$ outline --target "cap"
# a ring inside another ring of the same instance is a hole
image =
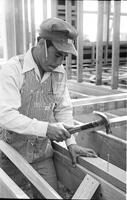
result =
[[[77,56],[77,51],[73,43],[74,39],[78,36],[78,34],[75,28],[66,21],[63,20],[59,18],[53,17],[54,18],[49,18],[42,22],[40,26],[39,35],[41,37],[45,39],[51,40],[56,49],[62,52],[69,53]]]

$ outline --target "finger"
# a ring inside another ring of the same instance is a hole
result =
[[[87,153],[87,157],[99,157],[95,154],[91,153]]]
[[[76,167],[76,155],[71,152],[69,152],[72,160],[72,166],[75,167]]]
[[[70,131],[71,129],[75,127],[73,126],[71,126],[63,123],[63,125],[66,131],[69,133],[69,134],[71,138]]]
[[[95,156],[96,157],[98,157],[95,151],[93,150],[87,152]]]
[[[66,139],[71,137],[71,135],[65,127],[63,123],[62,123],[58,125],[62,128],[61,129],[62,134],[61,134],[64,140],[66,140]]]
[[[64,128],[63,132],[63,136],[65,139],[66,141],[66,139],[71,137],[71,134]]]
[[[72,159],[72,165],[75,169],[76,165],[76,157],[75,155]]]

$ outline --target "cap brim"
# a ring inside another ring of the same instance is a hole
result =
[[[67,54],[72,54],[76,56],[78,55],[77,52],[77,50],[75,48],[73,43],[68,43],[60,41],[61,42],[57,41],[53,41],[52,39],[52,42],[56,49],[62,52],[69,53]]]

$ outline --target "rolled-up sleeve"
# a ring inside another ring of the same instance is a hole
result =
[[[36,119],[32,119],[26,116],[19,113],[18,109],[20,108],[21,104],[20,88],[21,80],[21,69],[16,64],[12,62],[11,64],[7,64],[2,66],[0,70],[0,127],[19,133],[19,134],[34,135],[45,137],[46,135],[47,130],[48,122],[43,122]]]

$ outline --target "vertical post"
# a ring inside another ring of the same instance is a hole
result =
[[[29,48],[30,37],[29,36],[29,30],[28,15],[28,0],[23,0],[23,24],[24,38],[24,52],[26,52]]]
[[[114,1],[114,10],[113,27],[113,33],[112,50],[112,76],[111,85],[112,89],[117,89],[118,87],[118,75],[119,59],[119,50],[120,46],[119,42],[120,38],[120,15],[121,1]]]
[[[58,1],[54,0],[51,0],[51,17],[56,17],[57,15],[57,10],[56,7],[57,9],[57,5],[56,2]]]
[[[105,50],[104,63],[107,64],[108,62],[108,51],[109,37],[109,23],[110,13],[111,1],[107,1],[103,2],[105,3],[105,13],[104,28],[104,39],[106,44],[105,45]]]
[[[103,21],[104,5],[104,1],[98,1],[98,14],[97,29],[97,40],[96,55],[96,85],[101,85],[102,83],[102,62],[103,46]]]
[[[3,29],[5,36],[5,41],[4,39],[5,45],[4,51],[5,59],[8,59],[13,56],[16,55],[16,43],[15,28],[14,23],[15,25],[14,9],[14,0],[10,1],[11,0],[6,0],[4,1],[5,5],[4,20],[4,31]]]
[[[15,16],[15,26],[16,42],[16,54],[22,54],[24,51],[24,45],[23,30],[23,7],[22,0],[14,0],[14,4]]]
[[[31,42],[32,46],[35,45],[36,34],[35,27],[35,17],[34,4],[34,0],[30,0],[30,12],[31,16],[30,14],[31,18]]]
[[[77,1],[77,29],[79,34],[77,38],[77,49],[78,53],[77,62],[77,80],[78,82],[82,82],[83,80],[83,0],[79,0],[81,1]]]
[[[43,0],[43,20],[47,19],[47,0]]]
[[[71,0],[65,0],[65,18],[67,22],[71,24],[71,14],[72,10],[71,5]],[[71,79],[71,54],[67,54],[69,55],[66,57],[66,66],[67,78],[70,79]]]

